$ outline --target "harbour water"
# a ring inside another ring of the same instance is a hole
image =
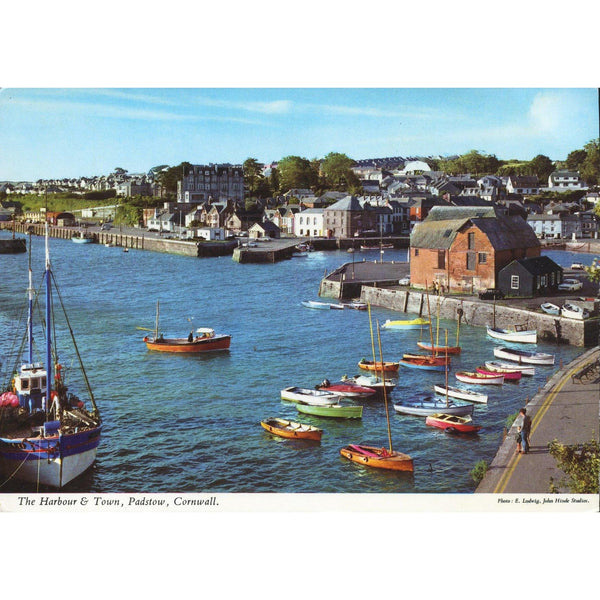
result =
[[[104,493],[192,492],[453,493],[468,493],[476,489],[469,472],[480,459],[490,463],[502,439],[505,420],[534,395],[558,367],[583,351],[579,348],[539,343],[536,350],[556,353],[556,367],[537,367],[535,376],[522,379],[520,383],[481,387],[489,394],[488,404],[475,404],[473,420],[484,427],[476,437],[452,436],[426,426],[423,418],[398,415],[390,406],[393,447],[414,457],[415,474],[380,473],[342,459],[338,449],[349,443],[388,444],[383,402],[365,399],[362,420],[338,420],[299,415],[294,404],[280,400],[280,390],[288,386],[313,387],[326,377],[333,380],[359,373],[358,360],[373,357],[367,311],[314,311],[301,306],[301,300],[316,299],[321,276],[351,259],[346,252],[312,252],[307,256],[277,263],[240,265],[228,257],[201,259],[97,245],[79,245],[55,238],[50,242],[53,267],[105,426],[95,466],[64,491]],[[201,356],[184,356],[149,352],[141,340],[145,333],[136,327],[154,328],[156,301],[160,301],[160,330],[167,336],[186,336],[192,328],[207,327],[232,335],[231,351]],[[27,254],[0,256],[2,275],[0,286],[0,359],[6,369],[14,324],[26,300]],[[482,329],[462,325],[460,331],[463,354],[452,358],[451,385],[456,370],[471,370],[493,357],[494,343]],[[298,419],[324,429],[321,443],[284,440],[270,435],[260,427],[260,419],[276,416]],[[434,383],[444,383],[444,373],[403,369],[390,401],[431,390]],[[381,331],[384,360],[398,360],[404,352],[419,351],[416,341],[429,338],[429,331]],[[43,239],[33,237],[34,284],[40,284],[43,270]],[[593,256],[550,251],[549,255],[564,267],[575,261],[591,264]],[[0,493],[36,490],[13,480],[0,485]],[[396,312],[373,307],[374,323],[400,317]],[[450,343],[455,340],[456,322],[441,321],[440,337],[447,328]],[[406,261],[406,249],[385,251],[385,260]],[[360,252],[354,260],[377,260],[379,252]],[[74,393],[81,382],[72,381]]]

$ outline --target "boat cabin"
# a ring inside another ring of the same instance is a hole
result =
[[[22,364],[19,374],[15,376],[14,381],[15,392],[19,399],[19,405],[31,412],[38,410],[42,410],[47,393],[47,372],[42,363]]]

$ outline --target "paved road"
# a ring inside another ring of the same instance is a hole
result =
[[[476,492],[505,494],[516,493],[534,493],[549,494],[550,477],[557,482],[565,477],[548,450],[548,443],[555,439],[564,444],[577,444],[599,439],[600,393],[600,374],[596,369],[590,377],[575,383],[572,376],[580,372],[584,367],[600,358],[600,347],[595,347],[585,352],[554,375],[543,389],[527,404],[528,414],[532,417],[531,442],[530,452],[525,455],[515,454],[516,446],[515,438],[516,428],[512,427]]]

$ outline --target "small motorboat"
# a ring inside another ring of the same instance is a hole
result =
[[[455,376],[460,382],[477,385],[502,385],[504,382],[504,375],[502,374],[489,375],[473,372],[462,371],[455,373]]]
[[[281,390],[280,395],[282,400],[297,402],[314,405],[329,405],[337,403],[339,400],[339,395],[319,390],[303,388],[293,386]]]
[[[367,310],[368,307],[366,303],[361,302],[357,301],[350,301],[352,302],[340,303],[342,307],[357,310]]]
[[[191,332],[189,338],[164,338],[161,333],[158,337],[147,336],[142,339],[146,344],[148,350],[163,352],[182,353],[196,353],[222,351],[229,350],[231,341],[231,335],[221,334],[216,334],[212,328],[197,328],[195,337]]]
[[[323,431],[315,426],[300,423],[280,418],[271,418],[261,421],[261,426],[270,433],[284,438],[293,439],[300,439],[320,441],[322,436]]]
[[[426,417],[426,425],[442,429],[448,433],[477,433],[481,428],[482,426],[474,425],[471,417],[465,417],[456,415],[440,413],[436,413]]]
[[[561,316],[567,318],[581,320],[585,319],[589,317],[589,311],[577,305],[569,303],[565,303],[561,308]]]
[[[575,262],[571,264],[571,269],[574,270],[584,270],[584,264],[579,262]]]
[[[414,469],[413,460],[409,455],[395,451],[390,451],[385,448],[374,447],[361,444],[349,444],[340,450],[340,454],[346,458],[356,463],[365,465],[370,467],[390,470],[405,471],[412,472]]]
[[[499,369],[488,369],[484,366],[476,367],[476,372],[480,374],[487,375],[496,376],[500,374],[504,376],[504,381],[518,381],[522,378],[522,374],[519,370]]]
[[[560,313],[560,307],[556,305],[549,302],[547,302],[540,305],[541,310],[547,314],[554,315],[559,315]]]
[[[432,414],[443,412],[446,414],[453,414],[463,416],[472,414],[474,409],[473,404],[463,404],[457,403],[452,400],[442,400],[430,395],[418,396],[406,398],[393,405],[396,412],[403,414],[417,416],[426,416]]]
[[[523,376],[535,376],[535,367],[532,366],[522,365],[515,363],[499,361],[486,361],[485,365],[487,369],[493,371],[495,370],[499,372],[503,369],[514,371],[519,370]]]
[[[366,398],[375,394],[375,389],[366,386],[362,386],[348,380],[342,380],[338,382],[331,383],[329,380],[325,379],[322,383],[317,386],[317,389],[343,397],[358,398]]]
[[[305,404],[297,404],[296,408],[299,412],[315,416],[337,418],[362,418],[363,407],[359,405],[353,405],[337,404],[326,406],[316,406]]]
[[[488,403],[488,395],[457,387],[450,386],[434,385],[434,391],[441,395],[473,402],[484,403]]]
[[[416,318],[411,320],[386,320],[384,324],[380,326],[383,329],[418,329],[422,327],[430,325],[430,321],[426,319],[422,318]]]
[[[334,303],[323,302],[319,301],[301,301],[302,306],[313,309],[322,309],[326,310],[337,309],[344,309],[343,305]]]
[[[547,353],[532,352],[526,351],[503,347],[495,347],[493,351],[496,358],[504,359],[518,363],[545,365],[554,365],[555,359],[554,355]]]
[[[384,391],[387,393],[388,397],[396,386],[396,379],[388,378],[383,379],[383,378],[376,375],[357,375],[350,378],[343,376],[341,380],[350,382],[363,387],[367,387],[375,390],[375,394],[380,397],[383,397]]]
[[[385,361],[384,362],[378,361],[370,361],[363,358],[358,364],[358,367],[364,370],[371,371],[375,371],[379,373],[384,372],[388,373],[393,372],[398,372],[399,368],[399,362]]]
[[[523,331],[503,329],[501,328],[487,327],[487,334],[493,338],[514,343],[530,343],[537,344],[537,330],[523,330]]]

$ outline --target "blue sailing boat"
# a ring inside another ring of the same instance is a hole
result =
[[[52,289],[57,290],[50,262],[48,228],[46,224],[45,263],[45,317],[43,325],[45,329],[45,355],[40,362],[34,362],[33,341],[33,312],[35,293],[32,282],[31,253],[31,239],[29,262],[28,317],[25,337],[28,343],[27,361],[14,369],[11,382],[0,396],[0,472],[7,478],[58,488],[62,488],[92,466],[95,461],[101,435],[102,423],[74,338],[73,345],[88,392],[91,405],[90,410],[77,396],[69,392],[53,339],[54,325],[54,302]],[[66,324],[71,331],[65,311]]]

